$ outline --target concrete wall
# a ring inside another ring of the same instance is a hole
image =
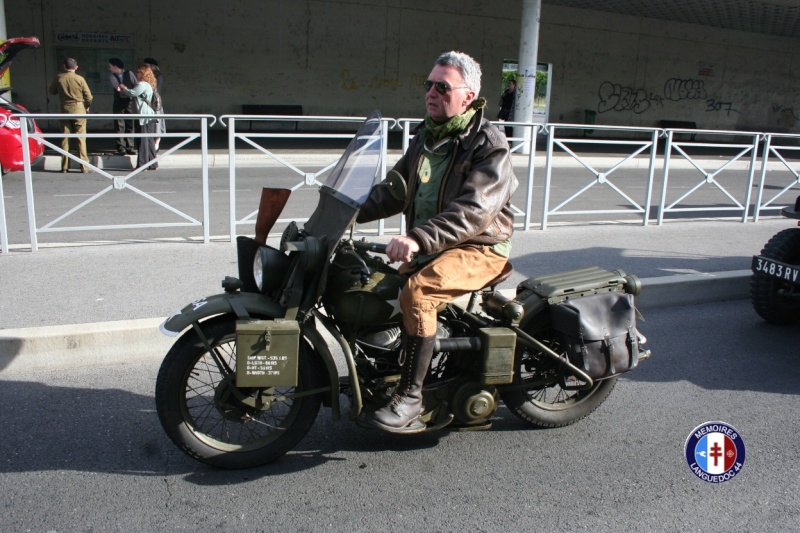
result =
[[[144,1],[134,5],[96,0],[5,0],[8,36],[38,35],[44,45],[38,51],[21,54],[12,67],[12,83],[18,100],[36,112],[56,112],[58,102],[48,97],[46,89],[60,62],[54,41],[58,32],[91,32],[132,35],[132,45],[124,46],[136,61],[149,55],[158,58],[166,79],[164,106],[169,113],[236,114],[243,103],[302,104],[309,115],[363,115],[377,107],[387,117],[419,117],[423,112],[421,83],[426,78],[434,58],[442,51],[458,48],[474,56],[484,67],[484,91],[494,113],[503,59],[518,55],[520,3],[467,0],[453,13],[453,3],[436,0],[291,0],[235,0],[224,3],[199,0]],[[796,81],[800,56],[800,41],[543,4],[539,60],[554,64],[550,122],[583,122],[585,109],[597,112],[597,123],[634,126],[654,126],[662,119],[693,120],[702,128],[799,131],[800,103]],[[98,94],[92,112],[111,112],[111,94]]]
[[[799,131],[800,107],[797,78],[800,55],[800,40],[771,37],[765,35],[724,30],[708,27],[626,16],[612,16],[598,11],[566,9],[550,6],[545,10],[539,53],[540,60],[554,62],[553,99],[550,122],[582,122],[585,108],[597,111],[597,123],[636,126],[654,126],[662,119],[695,121],[703,129],[753,129],[759,131]]]

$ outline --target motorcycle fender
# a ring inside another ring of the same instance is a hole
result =
[[[253,317],[264,318],[282,318],[285,314],[285,309],[275,301],[257,293],[245,293],[238,292],[218,294],[194,301],[170,316],[160,326],[161,333],[173,337],[178,335],[185,329],[195,322],[212,316],[229,313],[234,313],[238,319],[243,320]]]

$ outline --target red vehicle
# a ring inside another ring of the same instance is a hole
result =
[[[24,169],[23,160],[20,121],[12,116],[27,113],[27,109],[20,105],[10,102],[5,95],[11,91],[10,87],[0,88],[0,165],[3,173],[18,171]],[[18,53],[25,49],[37,48],[40,44],[37,37],[21,37],[19,38],[11,38],[0,44],[0,77],[4,74]],[[33,139],[29,139],[31,163],[35,162],[43,156],[44,147],[41,141]],[[28,120],[28,133],[42,133],[33,120]]]

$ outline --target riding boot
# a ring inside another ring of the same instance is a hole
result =
[[[401,378],[389,403],[372,414],[367,420],[369,424],[382,430],[394,433],[414,433],[424,429],[424,425],[412,424],[419,418],[422,407],[422,391],[424,378],[427,374],[433,353],[434,344],[436,339],[435,335],[423,337],[408,335],[404,349],[405,353],[405,359],[402,364]]]

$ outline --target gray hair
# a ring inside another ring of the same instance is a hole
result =
[[[461,74],[465,85],[476,93],[476,97],[480,94],[482,73],[480,65],[470,56],[464,53],[456,51],[452,51],[441,54],[434,64],[442,66],[449,66],[457,68]]]

